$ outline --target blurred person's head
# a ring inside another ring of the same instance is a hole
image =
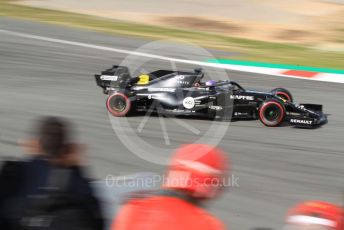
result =
[[[41,154],[53,159],[59,158],[69,154],[76,146],[71,141],[71,124],[62,118],[56,117],[44,117],[37,120],[34,126],[32,131],[33,135],[25,144],[26,150],[33,154]]]
[[[40,148],[42,152],[47,154],[50,156],[57,156],[62,153],[67,149],[65,149],[69,140],[70,133],[69,132],[69,128],[67,123],[64,119],[55,117],[45,117],[38,122],[37,127],[37,137]]]
[[[299,204],[292,208],[288,213],[284,230],[343,230],[344,226],[344,213],[342,208],[334,204],[329,203],[321,201],[308,201]]]
[[[184,192],[190,196],[197,199],[206,199],[213,198],[219,194],[224,188],[228,179],[229,173],[229,161],[225,153],[221,149],[205,144],[188,144],[180,147],[172,157],[169,167],[167,171],[167,176],[163,186],[164,188],[176,190]]]

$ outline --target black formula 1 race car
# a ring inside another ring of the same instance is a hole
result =
[[[259,119],[264,125],[272,127],[288,122],[293,126],[309,128],[316,127],[327,122],[327,117],[322,111],[322,105],[312,104],[298,104],[293,102],[293,98],[289,91],[283,88],[277,88],[267,92],[262,92],[245,89],[235,82],[227,80],[214,81],[216,80],[202,81],[204,74],[201,69],[197,69],[193,72],[186,72],[166,70],[159,70],[146,74],[142,74],[136,77],[131,77],[128,67],[122,66],[114,66],[96,75],[95,74],[96,84],[102,88],[104,93],[109,95],[106,102],[107,109],[113,116],[122,117],[136,111],[157,112],[161,114],[205,116],[223,120],[236,119]]]

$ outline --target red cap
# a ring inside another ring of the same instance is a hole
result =
[[[216,147],[204,144],[188,144],[180,147],[172,157],[169,169],[168,170],[166,179],[163,187],[187,191],[192,196],[198,198],[212,198],[218,194],[225,186],[228,181],[229,162],[224,152]]]
[[[312,224],[326,227],[332,230],[344,230],[344,212],[342,208],[334,204],[329,203],[321,201],[308,201],[299,204],[290,210],[287,217],[287,223],[304,224]]]

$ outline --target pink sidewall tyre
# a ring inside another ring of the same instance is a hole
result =
[[[280,102],[276,100],[271,100],[264,102],[261,106],[259,110],[259,118],[262,123],[266,126],[271,127],[275,127],[280,125],[284,120],[286,114],[286,110],[283,104]]]
[[[282,99],[289,102],[293,102],[293,98],[291,94],[287,89],[281,88],[277,88],[270,91]]]
[[[113,93],[115,94],[111,94],[107,99],[106,104],[107,109],[113,116],[120,117],[126,116],[130,111],[131,107],[131,102],[127,96],[125,94],[121,93]]]

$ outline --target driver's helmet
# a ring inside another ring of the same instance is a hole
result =
[[[209,87],[210,86],[215,86],[216,84],[216,80],[209,80],[205,82],[205,85]]]
[[[344,213],[342,208],[334,204],[329,203],[321,201],[308,201],[299,204],[292,208],[287,215],[285,228],[282,230],[344,230]]]

